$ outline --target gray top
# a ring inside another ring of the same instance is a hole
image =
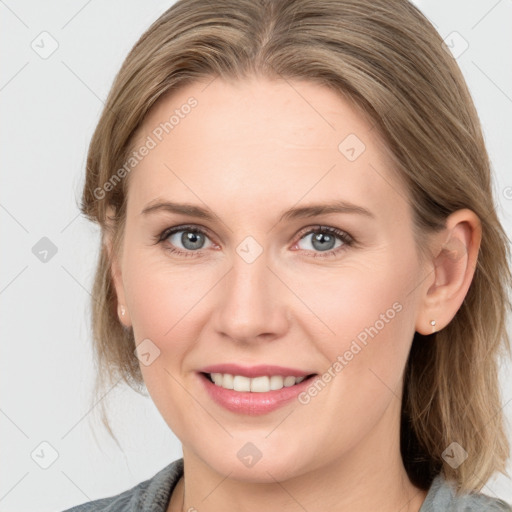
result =
[[[117,495],[88,502],[63,511],[66,512],[166,512],[173,489],[183,474],[183,458],[180,458],[162,469],[152,477]],[[421,512],[512,512],[512,507],[502,500],[479,493],[466,494],[456,499],[453,487],[439,474],[435,478],[419,511]]]

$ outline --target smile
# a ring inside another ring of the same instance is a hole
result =
[[[216,373],[206,374],[214,384],[228,390],[232,390],[240,392],[247,392],[260,393],[278,390],[298,384],[303,381],[306,377],[284,376],[277,375],[267,376],[259,376],[252,378],[240,375]]]
[[[236,374],[215,372],[202,372],[197,373],[200,383],[207,395],[219,406],[228,411],[239,414],[252,416],[257,415],[263,415],[295,402],[299,394],[309,387],[318,374],[307,374],[299,376],[285,375],[258,375],[250,377]]]

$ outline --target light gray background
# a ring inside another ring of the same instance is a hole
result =
[[[109,438],[89,406],[94,371],[90,346],[89,297],[99,244],[99,230],[80,216],[77,207],[82,189],[87,146],[114,77],[129,50],[145,29],[173,2],[132,0],[86,1],[0,1],[2,64],[0,77],[2,176],[0,192],[0,214],[2,230],[2,263],[0,267],[0,293],[2,348],[0,374],[2,393],[0,417],[3,444],[0,477],[0,511],[57,511],[89,500],[116,494],[155,474],[161,468],[182,455],[180,443],[166,425],[150,399],[125,389],[114,389],[104,399],[110,407],[113,428],[120,441],[122,450]],[[469,46],[458,58],[480,115],[493,164],[498,212],[510,234],[512,222],[512,137],[512,70],[510,59],[512,44],[512,2],[508,0],[466,1],[425,0],[416,2],[443,37],[450,36],[456,52],[462,51],[466,41]],[[512,480],[497,474],[481,491],[512,502]],[[509,431],[512,417],[511,364],[502,367],[502,386]],[[58,252],[44,264],[31,251],[42,237],[49,237]],[[55,52],[44,59],[32,47],[41,52],[51,50],[52,38],[59,44]],[[59,455],[46,470],[38,465],[51,462],[52,450],[41,442],[48,442]],[[512,475],[512,461],[507,468]]]

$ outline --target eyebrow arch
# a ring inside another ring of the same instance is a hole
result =
[[[313,204],[300,207],[293,207],[283,212],[279,221],[316,216],[324,214],[339,213],[349,213],[362,215],[371,218],[375,219],[375,215],[370,211],[362,207],[346,201],[339,200],[329,203]],[[157,200],[150,203],[142,210],[141,215],[146,215],[158,211],[164,211],[196,217],[211,221],[216,217],[209,209],[194,205],[188,204]]]

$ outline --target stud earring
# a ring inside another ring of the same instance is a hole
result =
[[[435,320],[431,320],[430,323],[432,327],[432,332],[433,334],[436,330],[435,325],[436,327],[436,322]]]
[[[119,307],[121,315],[124,316],[125,314],[125,307],[123,305],[119,305],[121,306]]]

